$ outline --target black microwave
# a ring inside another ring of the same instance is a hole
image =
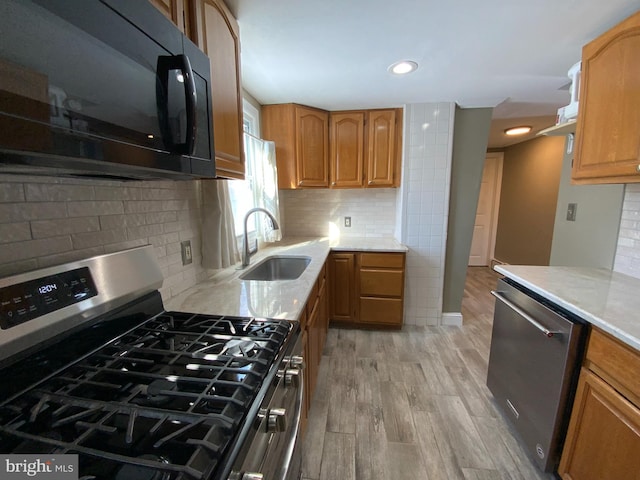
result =
[[[147,0],[1,0],[0,8],[0,173],[52,174],[131,179],[215,177],[212,113],[209,59]]]

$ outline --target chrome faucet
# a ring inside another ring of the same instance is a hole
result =
[[[251,255],[257,252],[257,245],[252,251],[249,247],[247,228],[248,218],[252,213],[261,211],[265,213],[269,217],[273,229],[278,231],[279,226],[277,221],[273,215],[267,210],[263,208],[257,208],[249,209],[244,218],[243,244],[242,247],[242,260],[241,269],[249,265]]]

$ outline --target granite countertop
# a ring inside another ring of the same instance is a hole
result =
[[[348,251],[406,252],[408,248],[393,239],[385,238],[370,238],[344,237],[338,240],[330,240],[326,238],[293,238],[284,239],[258,251],[251,259],[251,265],[243,270],[237,270],[235,266],[220,270],[212,277],[188,289],[165,303],[166,310],[233,316],[246,316],[292,320],[298,320],[316,280],[331,250]],[[243,281],[238,277],[269,255],[287,255],[310,256],[311,261],[300,277],[294,280],[278,281]]]
[[[497,265],[493,268],[498,272],[514,280],[518,283],[537,293],[612,335],[631,347],[640,350],[640,279],[604,269],[578,267]]]

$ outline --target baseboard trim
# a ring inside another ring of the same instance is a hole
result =
[[[462,326],[463,322],[463,317],[462,313],[458,312],[442,312],[442,325],[447,326]]]

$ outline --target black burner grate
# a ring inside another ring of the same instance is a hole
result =
[[[285,342],[291,328],[290,322],[166,312],[148,320],[28,390],[13,400],[0,406],[0,451],[7,453],[81,453],[80,475],[87,478],[117,478],[202,479],[210,477],[242,425],[247,413]]]

